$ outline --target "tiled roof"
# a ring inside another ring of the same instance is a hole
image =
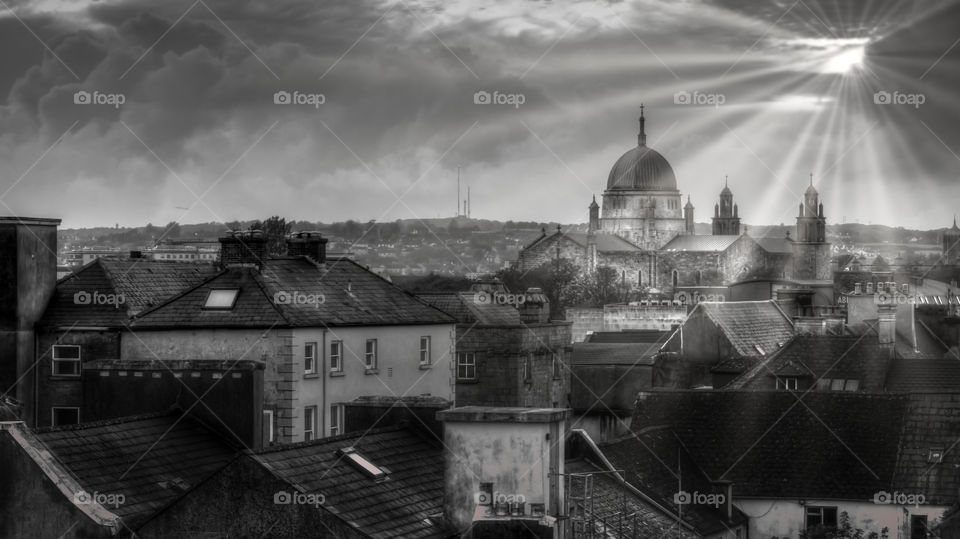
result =
[[[597,343],[664,343],[671,333],[669,331],[653,330],[627,330],[623,331],[607,331],[593,332],[587,335],[584,342]]]
[[[653,357],[663,343],[600,343],[586,342],[584,343],[574,343],[571,362],[574,365],[654,365]]]
[[[949,394],[910,394],[910,410],[904,423],[900,441],[900,452],[896,471],[891,488],[885,490],[924,494],[927,504],[950,505],[957,502],[960,483],[957,471],[960,466],[960,452],[956,450],[957,434],[960,430],[960,396],[955,389]],[[934,463],[929,461],[931,449],[941,450],[943,454],[942,462]]]
[[[718,326],[741,356],[750,357],[764,356],[773,352],[794,335],[793,323],[779,308],[773,301],[743,301],[741,302],[701,302],[694,308],[700,310]],[[757,349],[758,345],[763,352]]]
[[[320,492],[326,497],[324,507],[363,533],[375,538],[401,537],[418,538],[449,537],[452,530],[432,518],[443,514],[443,450],[439,442],[433,443],[409,428],[391,427],[350,434],[256,452],[253,457],[282,479],[308,492]],[[357,470],[352,464],[337,455],[337,450],[352,447],[376,466],[389,468],[387,481],[378,482]]]
[[[721,506],[716,508],[708,505],[692,504],[677,505],[673,496],[681,491],[707,493],[713,493],[711,479],[695,462],[674,434],[668,428],[647,428],[635,431],[615,441],[599,444],[600,450],[615,468],[623,470],[626,481],[649,496],[657,503],[681,514],[683,519],[704,535],[726,530],[746,520],[741,511],[735,510],[733,522],[727,522]]]
[[[289,257],[265,260],[261,271],[251,267],[229,267],[220,274],[155,308],[142,313],[133,324],[138,327],[290,327],[426,324],[447,324],[455,322],[453,318],[348,259],[332,259],[324,263],[316,263],[305,257]],[[238,288],[239,292],[233,309],[203,309],[210,290],[216,288]]]
[[[595,529],[619,531],[622,537],[663,537],[691,539],[702,537],[679,524],[676,520],[661,511],[626,487],[621,480],[584,459],[565,461],[565,474],[592,474],[592,515],[588,510],[587,515],[595,518]]]
[[[897,460],[901,426],[908,409],[907,399],[902,396],[839,392],[737,391],[695,390],[691,391],[657,391],[641,395],[630,427],[635,433],[652,426],[666,426],[679,438],[694,460],[710,478],[733,480],[734,496],[791,498],[872,499],[873,493],[890,488]]]
[[[932,359],[896,358],[891,362],[886,379],[886,391],[893,393],[925,393],[960,392],[960,360],[954,358]]]
[[[511,305],[476,301],[474,292],[444,292],[436,293],[417,294],[420,299],[457,319],[458,323],[498,326],[519,326],[521,321],[518,309]]]
[[[857,379],[861,391],[881,392],[890,362],[889,355],[882,351],[875,335],[868,334],[860,337],[850,336],[801,335],[793,338],[769,358],[760,362],[725,387],[725,389],[775,389],[774,376],[802,377],[809,378],[809,384],[819,379]]]
[[[48,327],[65,326],[96,326],[119,327],[128,321],[130,317],[171,297],[217,273],[217,268],[208,264],[191,264],[143,259],[121,260],[97,259],[58,281],[54,294],[40,323]],[[105,304],[77,304],[74,300],[75,294],[82,293],[90,294],[94,293],[123,295],[123,302],[119,308]]]
[[[740,236],[736,235],[678,235],[660,249],[663,251],[724,251],[737,240]]]
[[[135,529],[140,523],[228,464],[236,456],[236,451],[226,445],[215,435],[189,418],[181,418],[175,414],[133,417],[64,427],[39,429],[36,435],[88,493],[124,494],[124,504],[107,508],[123,519],[127,526]]]

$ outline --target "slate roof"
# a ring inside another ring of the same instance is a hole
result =
[[[264,261],[262,271],[250,266],[233,266],[162,304],[139,315],[133,323],[134,327],[154,328],[202,327],[206,328],[355,326],[372,325],[448,324],[455,323],[453,318],[346,258],[329,259],[324,263],[317,263],[306,257],[284,257]],[[240,289],[233,309],[205,309],[204,304],[211,289],[232,288]],[[321,298],[316,301],[282,301],[295,296]]]
[[[739,523],[746,522],[746,517],[736,508],[731,522],[726,521],[722,504],[718,507],[698,504],[677,504],[673,496],[681,491],[689,493],[714,493],[711,478],[697,465],[681,442],[669,429],[653,427],[637,430],[617,440],[599,444],[599,448],[614,468],[622,470],[626,481],[649,496],[660,505],[679,513],[684,520],[704,535],[725,531],[733,528]],[[734,489],[734,498],[738,492]]]
[[[655,355],[663,343],[605,343],[579,342],[573,344],[571,365],[653,365]]]
[[[947,394],[910,394],[910,410],[905,420],[900,440],[900,452],[896,471],[891,488],[886,490],[924,494],[927,504],[951,505],[957,502],[960,483],[957,471],[960,466],[960,451],[956,450],[957,437],[960,432],[960,394],[955,392]],[[943,453],[942,463],[932,463],[928,461],[930,449],[940,449]]]
[[[698,303],[691,316],[699,309],[718,326],[739,354],[746,357],[761,357],[773,352],[795,335],[792,320],[772,301],[740,301],[738,302],[704,302]],[[763,349],[762,354],[756,347]]]
[[[450,537],[452,530],[438,520],[431,520],[443,513],[443,450],[440,444],[421,436],[414,430],[403,427],[390,427],[355,433],[258,451],[253,454],[254,458],[282,479],[306,492],[320,492],[326,497],[324,507],[363,533],[375,538],[407,537],[412,538]],[[390,472],[386,481],[376,482],[337,455],[337,450],[350,446],[378,467],[385,466]]]
[[[458,323],[497,326],[519,326],[521,322],[519,311],[515,306],[495,303],[483,303],[476,301],[474,292],[438,292],[436,293],[422,293],[417,295],[419,299],[456,318]]]
[[[860,337],[850,336],[801,335],[793,338],[767,359],[759,362],[748,371],[726,385],[723,389],[775,389],[774,377],[781,376],[808,378],[810,384],[819,379],[858,379],[861,391],[882,392],[890,362],[889,355],[881,349],[875,335],[868,334]]]
[[[617,252],[641,252],[642,248],[619,236],[598,231],[594,235],[598,252],[604,253]],[[558,237],[562,239],[565,238],[575,243],[581,247],[586,248],[588,244],[588,234],[581,232],[555,232],[547,236],[542,234],[527,244],[523,249],[528,249],[543,241],[554,241]]]
[[[723,251],[730,247],[741,236],[735,235],[678,235],[661,248],[662,251],[694,251],[705,252]]]
[[[691,539],[703,536],[682,526],[673,518],[662,512],[631,490],[618,478],[583,458],[565,461],[565,474],[592,474],[593,490],[593,514],[597,521],[594,527],[599,530],[606,528],[621,532],[623,537],[665,537]],[[628,515],[621,522],[620,515]],[[618,529],[622,524],[623,530]]]
[[[751,238],[765,250],[771,253],[792,254],[792,249],[793,241],[784,237],[779,238],[775,237],[763,237],[755,238],[751,236]]]
[[[218,269],[211,264],[191,264],[143,259],[121,260],[97,259],[58,281],[52,298],[39,324],[48,327],[91,327],[122,327],[132,316],[165,300],[217,273]],[[81,293],[122,294],[125,301],[117,308],[112,305],[96,304],[77,304],[74,300],[75,294]]]
[[[655,426],[666,426],[677,436],[693,459],[710,478],[733,480],[734,497],[851,499],[868,500],[879,490],[890,491],[897,461],[900,433],[910,403],[905,396],[839,392],[811,392],[804,394],[785,391],[760,391],[690,390],[684,391],[654,391],[640,396],[631,424],[634,433]],[[643,453],[642,446],[633,444],[631,451]]]
[[[220,438],[190,418],[181,418],[176,414],[156,414],[68,426],[38,429],[36,436],[88,493],[123,494],[126,500],[115,508],[111,504],[106,508],[120,517],[127,526],[134,529],[144,521],[228,464],[236,455],[236,451],[222,442]]]
[[[892,361],[886,375],[886,391],[893,393],[925,393],[960,392],[960,359],[952,358],[930,359],[897,358]]]

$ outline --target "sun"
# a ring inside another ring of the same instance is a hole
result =
[[[847,47],[841,50],[827,59],[822,68],[823,73],[845,74],[856,71],[863,67],[865,55],[865,45],[856,45],[858,46]]]

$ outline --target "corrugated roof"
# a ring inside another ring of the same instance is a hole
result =
[[[695,310],[702,310],[722,331],[740,355],[746,357],[761,357],[772,353],[794,336],[794,324],[779,308],[774,301],[744,301],[742,302],[702,302],[697,304]]]
[[[724,251],[737,240],[741,237],[737,235],[678,235],[660,249],[663,251],[705,251],[709,252],[718,251]]]
[[[571,365],[601,365],[606,364],[611,365],[615,364],[624,365],[654,365],[653,357],[664,343],[607,343],[579,342],[573,344]]]
[[[133,324],[138,327],[299,327],[420,324],[447,324],[455,322],[453,318],[348,259],[331,259],[324,263],[316,263],[304,256],[265,260],[261,271],[251,267],[229,267],[218,275],[138,317]],[[240,289],[233,309],[203,309],[210,289],[233,288]]]
[[[134,530],[142,522],[229,463],[237,452],[223,443],[220,438],[189,418],[181,418],[176,414],[133,417],[64,427],[38,429],[36,436],[76,478],[87,493],[123,494],[125,503],[109,508]]]
[[[326,499],[324,507],[369,536],[376,538],[408,537],[413,538],[450,537],[452,530],[430,518],[443,513],[443,451],[440,443],[434,443],[407,428],[391,427],[355,433],[256,452],[254,458],[284,480],[309,492],[322,492]],[[351,447],[376,466],[389,468],[388,480],[378,483],[337,455],[337,450]]]

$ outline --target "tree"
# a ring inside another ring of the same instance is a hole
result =
[[[286,223],[285,219],[278,216],[272,216],[265,221],[254,223],[260,225],[260,230],[263,230],[266,240],[267,252],[268,256],[282,256],[286,254],[286,239],[291,231],[291,225]]]
[[[567,259],[561,259],[559,264],[555,261],[547,262],[528,272],[522,272],[515,266],[499,271],[496,276],[508,290],[519,294],[530,288],[540,288],[550,301],[550,319],[563,319],[565,307],[577,304],[579,297],[577,289],[573,284],[581,272],[580,268]]]

